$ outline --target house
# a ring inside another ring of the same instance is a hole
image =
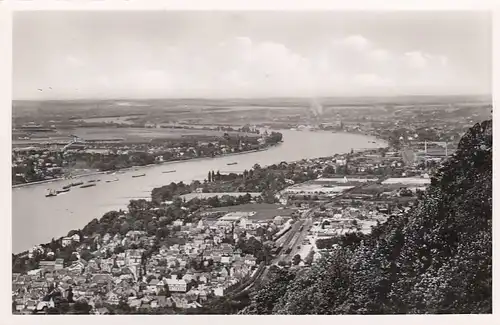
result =
[[[51,271],[55,270],[56,261],[41,261],[39,262],[40,270],[41,268],[44,272]]]
[[[96,260],[94,259],[90,259],[88,262],[87,267],[92,270],[99,270],[99,266]]]
[[[109,292],[106,297],[106,300],[109,304],[114,305],[118,305],[120,301],[118,296],[117,294],[113,292]]]
[[[214,295],[219,297],[224,296],[224,295],[227,290],[225,287],[219,286],[214,289]]]
[[[177,279],[177,275],[173,275],[172,278],[168,279],[165,280],[166,283],[170,292],[180,292],[185,293],[187,290],[187,282],[183,279]]]
[[[168,306],[167,305],[166,297],[164,296],[152,296],[153,300],[151,300],[150,305],[152,309],[156,308]]]
[[[187,273],[181,278],[184,280],[188,283],[192,280],[196,278],[195,277],[194,274],[188,273]]]
[[[61,241],[61,245],[64,247],[71,245],[73,241],[73,238],[71,237],[63,237]]]
[[[255,266],[256,264],[256,260],[257,260],[254,256],[248,255],[247,254],[244,258],[244,260],[245,264],[251,266]]]
[[[16,311],[20,312],[24,310],[26,307],[26,305],[21,301],[17,301],[16,299]]]
[[[278,226],[279,226],[283,225],[285,221],[283,217],[279,216],[276,216],[273,221],[275,225],[276,224]]]
[[[96,315],[105,315],[109,314],[109,310],[105,307],[101,307],[103,308],[98,308],[95,312]]]
[[[64,267],[64,259],[62,258],[57,258],[55,261],[55,270],[62,270]]]
[[[127,265],[140,264],[142,260],[142,255],[144,251],[143,249],[130,249],[125,251],[125,264]]]
[[[179,227],[183,226],[183,224],[184,224],[182,220],[178,219],[174,221],[173,224],[174,227],[178,226]]]
[[[118,267],[123,267],[126,263],[125,258],[125,254],[122,253],[120,254],[116,257],[115,262]]]
[[[18,281],[19,278],[21,274],[19,273],[12,273],[12,281],[14,282]]]
[[[145,302],[147,301],[142,301],[142,303],[140,307],[143,310],[147,310],[151,309],[151,306],[149,301]]]
[[[79,260],[74,262],[66,269],[72,273],[77,274],[81,274],[83,270],[84,270],[87,263],[83,260],[81,259]]]
[[[41,269],[34,269],[36,270],[31,270],[26,273],[32,278],[30,279],[36,279],[34,280],[41,278],[43,270]]]
[[[176,308],[180,308],[184,309],[188,308],[189,303],[187,299],[184,297],[178,297],[172,296],[171,298],[175,304]]]
[[[91,283],[96,283],[101,286],[106,285],[112,283],[114,279],[113,278],[111,275],[107,274],[96,274],[92,276]]]
[[[221,271],[220,272],[221,276],[225,278],[227,278],[229,276],[229,272],[226,267],[223,267]]]
[[[26,309],[30,311],[34,311],[36,309],[37,303],[35,300],[28,300],[26,304]]]
[[[102,259],[100,265],[100,267],[102,272],[111,273],[114,263],[112,259]]]
[[[110,240],[111,239],[111,235],[108,233],[106,233],[103,237],[102,239],[103,243],[107,244]]]
[[[140,299],[133,298],[128,301],[128,305],[132,308],[139,308],[141,306],[142,302]]]
[[[80,242],[80,236],[79,234],[75,234],[69,238],[73,239],[71,240],[75,242]]]
[[[148,293],[152,293],[157,294],[159,289],[157,284],[161,282],[157,279],[152,279],[147,286],[147,289],[146,289]]]
[[[194,301],[192,302],[187,304],[186,308],[199,308],[203,306],[196,301]]]
[[[202,301],[206,301],[208,298],[208,292],[205,290],[199,290],[199,300]]]
[[[208,283],[208,277],[204,275],[203,275],[199,277],[198,282],[202,283],[206,283],[204,284]]]

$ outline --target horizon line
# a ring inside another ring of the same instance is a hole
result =
[[[189,97],[123,97],[95,98],[96,97],[76,98],[48,98],[42,99],[18,98],[16,99],[12,98],[12,102],[17,101],[115,101],[126,100],[133,101],[156,100],[253,100],[276,99],[327,99],[340,98],[353,99],[357,98],[361,99],[378,98],[390,98],[413,97],[492,97],[493,93],[485,93],[481,94],[443,94],[439,95],[435,94],[410,94],[402,95],[404,94],[396,95],[363,95],[359,96],[353,95],[343,95],[321,96],[272,96],[250,97],[224,97],[220,96],[212,97],[195,97],[197,96]]]

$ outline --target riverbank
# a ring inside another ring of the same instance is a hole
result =
[[[12,189],[17,188],[32,186],[42,184],[48,184],[60,181],[77,179],[85,177],[101,175],[106,174],[111,174],[117,172],[124,172],[133,170],[137,168],[147,168],[156,166],[172,164],[182,162],[196,161],[210,159],[214,159],[222,157],[226,157],[239,155],[257,152],[265,151],[282,143],[277,143],[264,148],[251,150],[240,152],[229,153],[216,156],[212,157],[201,157],[186,159],[180,159],[167,161],[151,164],[139,166],[134,166],[122,168],[111,171],[95,171],[81,174],[73,176],[70,178],[61,177],[47,180],[18,184],[12,185]]]
[[[47,186],[41,185],[26,186],[12,190],[12,249],[14,253],[20,252],[40,243],[49,242],[52,238],[66,233],[72,229],[80,229],[93,219],[102,217],[106,212],[122,209],[134,198],[149,198],[152,190],[174,182],[182,182],[189,184],[194,180],[206,179],[208,171],[224,171],[236,173],[251,169],[256,163],[263,167],[284,162],[298,162],[304,159],[311,159],[349,153],[352,149],[371,148],[375,149],[385,147],[385,142],[379,141],[374,145],[375,138],[352,134],[335,134],[328,132],[315,132],[283,130],[283,143],[258,152],[233,153],[225,157],[221,156],[210,159],[205,158],[185,161],[167,162],[163,165],[154,165],[146,170],[141,167],[136,171],[130,170],[120,178],[119,182],[106,182],[82,191],[74,191],[48,199],[45,196]],[[61,181],[50,186],[61,187],[69,181]],[[100,178],[104,181],[108,176],[90,176],[86,179]],[[130,175],[146,173],[145,177],[131,178]],[[162,173],[169,169],[175,169],[176,173]],[[237,165],[228,165],[237,161]]]

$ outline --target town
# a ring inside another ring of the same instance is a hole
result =
[[[43,125],[35,125],[29,124],[13,130],[18,146],[13,148],[12,157],[12,180],[15,185],[35,182],[48,181],[60,178],[69,178],[101,172],[115,171],[136,166],[144,166],[168,162],[210,157],[262,150],[266,149],[281,142],[281,133],[272,131],[268,133],[265,129],[261,135],[257,129],[242,128],[242,132],[228,131],[213,131],[213,135],[205,134],[183,135],[179,138],[162,139],[158,137],[168,137],[171,130],[167,129],[152,138],[144,138],[138,135],[132,139],[117,139],[110,137],[109,132],[103,132],[102,137],[96,137],[84,139],[76,136],[60,136],[54,139],[57,129],[55,125],[47,130]],[[146,127],[139,129],[118,129],[127,133],[148,131]]]
[[[99,220],[95,219],[83,229],[70,231],[68,235],[13,257],[13,313],[87,313],[102,314],[125,313],[182,313],[192,310],[204,311],[216,298],[239,293],[259,284],[273,267],[308,267],[333,247],[340,235],[362,236],[389,218],[396,218],[408,210],[430,182],[430,176],[443,160],[453,154],[453,144],[429,143],[401,138],[404,148],[391,146],[381,149],[354,151],[329,157],[290,162],[265,167],[257,166],[241,174],[226,175],[210,171],[204,183],[196,181],[189,185],[173,183],[153,191],[151,200],[131,200],[127,211],[110,211]],[[265,188],[252,184],[252,179],[276,179]]]

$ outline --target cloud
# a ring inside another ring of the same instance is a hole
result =
[[[444,67],[447,65],[448,61],[447,57],[440,55],[432,55],[424,52],[418,51],[414,51],[410,52],[406,52],[404,55],[408,64],[411,68],[418,69],[422,69],[426,68],[430,66],[439,67]]]
[[[397,91],[407,93],[413,90],[431,89],[450,80],[450,63],[446,57],[439,54],[433,54],[418,50],[399,52],[382,47],[361,35],[350,35],[334,40],[302,52],[295,50],[280,42],[270,41],[256,41],[246,37],[237,37],[223,40],[207,46],[168,46],[157,52],[148,52],[147,61],[144,54],[134,57],[133,52],[120,49],[114,50],[130,56],[120,58],[119,63],[112,62],[114,68],[110,71],[107,66],[94,67],[94,87],[105,88],[111,91],[120,91],[132,94],[139,93],[145,96],[177,95],[182,96],[319,96],[365,94],[393,94]],[[84,62],[69,54],[65,60],[73,67],[82,67]],[[80,73],[89,75],[91,69],[84,69]],[[90,88],[93,82],[87,82]]]
[[[382,77],[375,74],[358,74],[360,75],[355,75],[353,78],[354,83],[361,86],[378,88],[383,87],[393,87],[394,85],[393,81],[389,79],[385,78]]]
[[[75,57],[70,55],[71,56],[67,56],[66,61],[71,67],[75,67],[78,68],[84,66],[83,61]]]
[[[377,62],[382,62],[387,61],[391,59],[391,55],[388,50],[382,49],[375,49],[370,51],[369,51],[367,55],[368,57]]]
[[[340,45],[344,45],[348,47],[349,48],[360,51],[364,51],[371,47],[371,43],[364,37],[360,35],[350,35],[343,39],[338,41],[335,41],[335,44]]]

